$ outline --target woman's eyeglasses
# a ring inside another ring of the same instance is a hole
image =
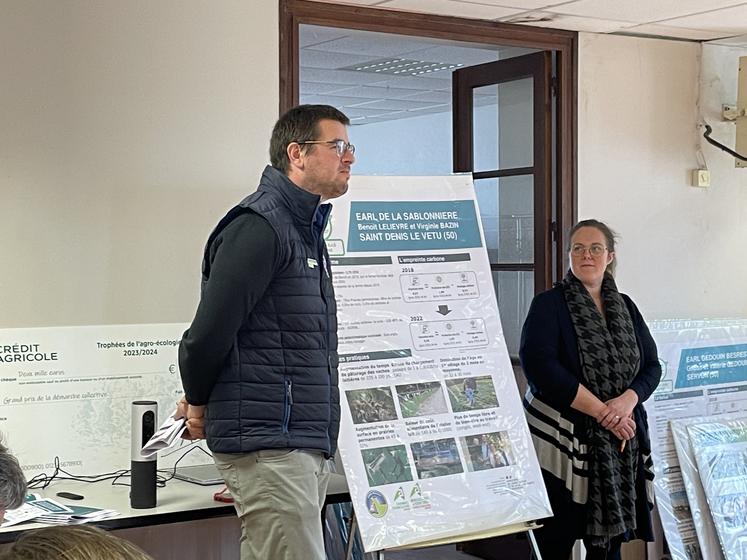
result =
[[[583,257],[587,251],[589,252],[592,257],[598,257],[602,255],[608,248],[600,244],[594,244],[588,247],[580,244],[576,244],[571,247],[571,254],[576,257]]]

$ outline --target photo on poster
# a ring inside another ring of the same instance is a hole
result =
[[[744,493],[740,492],[715,497],[715,506],[712,513],[716,524],[721,525],[723,529],[730,532],[735,531],[743,532],[747,530],[747,497]]]
[[[718,454],[713,456],[709,462],[709,468],[710,476],[715,480],[719,480],[726,479],[738,476],[742,477],[747,475],[747,450],[743,449],[725,449]]]
[[[462,463],[459,454],[456,442],[454,438],[443,439],[420,442],[411,444],[411,449],[414,460],[417,473],[419,479],[435,478],[464,472]]]
[[[688,498],[685,490],[680,490],[675,492],[670,493],[670,497],[672,505],[672,511],[676,519],[680,521],[686,521],[692,518],[692,513],[690,507]]]
[[[467,468],[469,472],[485,470],[509,466],[515,463],[509,436],[506,431],[472,435],[459,438],[459,442],[467,462]]]
[[[346,396],[349,406],[354,424],[371,423],[376,422],[396,420],[398,418],[390,387],[376,387],[372,388],[347,391]]]
[[[483,376],[469,377],[445,380],[446,386],[452,408],[454,413],[477,409],[493,408],[499,406],[497,399],[494,385],[490,375]]]
[[[394,483],[413,481],[413,477],[409,464],[406,449],[404,445],[398,445],[371,449],[365,449],[360,451],[363,459],[369,484],[370,487]]]
[[[447,403],[440,382],[423,382],[420,383],[397,385],[396,390],[403,418],[448,413]]]

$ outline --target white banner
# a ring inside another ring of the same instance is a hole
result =
[[[158,425],[174,410],[176,401],[182,393],[177,363],[177,346],[187,324],[156,324],[14,329],[0,329],[0,430],[29,478],[43,471],[51,474],[55,456],[59,457],[61,468],[78,475],[95,475],[129,467],[130,458],[131,402],[135,400],[156,400],[159,404]],[[169,465],[182,454],[177,453],[160,464]],[[210,462],[205,454],[199,453],[201,463]]]
[[[697,534],[701,557],[710,560],[723,560],[724,558],[718,539],[716,530],[699,473],[693,446],[688,433],[689,426],[705,424],[711,419],[705,417],[695,417],[686,419],[672,420],[670,423],[683,483],[686,492],[687,500],[674,500],[672,506],[675,516],[679,515],[686,519],[691,517]],[[721,415],[725,419],[731,415]]]
[[[747,412],[747,320],[729,320],[681,320],[655,321],[650,324],[652,335],[656,341],[663,374],[660,384],[653,397],[645,403],[649,416],[653,459],[656,477],[654,483],[657,506],[672,560],[715,560],[702,553],[710,548],[710,539],[704,529],[705,525],[693,523],[692,508],[698,506],[689,502],[686,487],[670,424],[674,420],[698,417],[713,417],[728,413]]]
[[[686,427],[694,451],[702,485],[725,558],[732,560],[741,560],[747,557],[747,418],[726,418],[722,417],[717,420],[708,420],[702,423],[692,423]]]
[[[459,536],[470,536],[508,526],[521,530],[524,522],[552,515],[530,437],[503,336],[471,176],[448,177],[355,177],[346,196],[334,201],[331,230],[326,232],[338,305],[342,421],[340,449],[365,548],[370,551]]]

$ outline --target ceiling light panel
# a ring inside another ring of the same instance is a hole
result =
[[[301,67],[306,68],[333,69],[337,69],[342,66],[359,65],[363,64],[370,60],[371,56],[345,54],[332,52],[325,52],[308,49],[301,49],[299,61]]]
[[[342,70],[383,75],[423,76],[427,74],[433,74],[439,72],[451,71],[464,65],[459,63],[436,62],[421,60],[414,60],[396,57],[373,60],[360,64],[354,64],[349,66],[338,68],[338,70]]]

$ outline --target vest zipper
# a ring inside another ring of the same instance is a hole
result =
[[[332,419],[332,370],[330,353],[330,337],[329,314],[328,310],[329,306],[325,292],[325,275],[331,286],[332,283],[331,272],[331,267],[329,262],[325,257],[325,250],[324,231],[329,220],[329,213],[328,211],[323,222],[321,231],[316,239],[320,266],[320,293],[324,304],[326,351],[327,355],[328,383],[328,414],[327,423],[330,427]],[[331,447],[331,439],[329,443]]]
[[[292,380],[286,379],[284,381],[285,386],[284,403],[284,412],[282,429],[284,434],[289,434],[289,425],[291,413],[291,409],[293,404],[292,389]]]

